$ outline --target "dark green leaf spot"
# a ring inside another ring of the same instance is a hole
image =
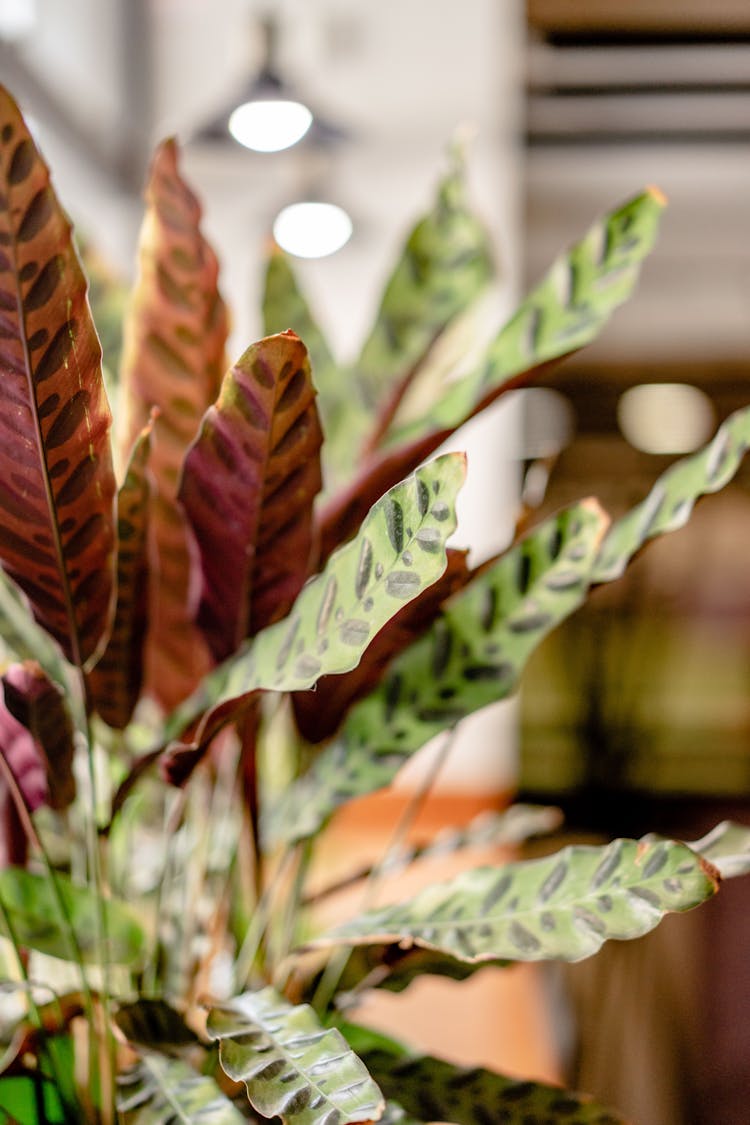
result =
[[[407,571],[393,571],[386,577],[385,587],[388,594],[394,597],[402,599],[408,599],[414,596],[418,591],[421,585],[419,575],[413,572]]]
[[[385,506],[385,517],[387,533],[392,546],[396,554],[400,555],[403,549],[404,539],[403,516],[403,510],[402,506],[398,501],[391,499],[387,499]]]
[[[355,647],[359,647],[365,643],[370,633],[370,625],[366,621],[359,619],[348,619],[341,627],[339,631],[340,638],[343,643]]]

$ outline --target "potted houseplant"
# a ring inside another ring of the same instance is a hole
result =
[[[632,938],[716,893],[720,878],[747,870],[748,832],[726,824],[693,846],[657,838],[565,850],[547,859],[474,869],[392,906],[364,912],[322,933],[306,883],[314,850],[336,807],[390,783],[402,764],[431,737],[516,688],[525,660],[543,636],[583,601],[592,585],[613,580],[649,539],[684,523],[695,500],[730,479],[750,439],[750,411],[733,415],[707,449],[672,467],[638,508],[612,525],[596,501],[587,498],[530,531],[501,556],[472,571],[464,554],[448,547],[465,463],[460,453],[430,458],[444,438],[498,397],[591,340],[633,288],[641,261],[652,247],[663,198],[651,189],[611,212],[558,261],[463,377],[427,394],[427,409],[409,408],[415,385],[431,378],[432,345],[481,292],[492,274],[484,231],[467,207],[458,164],[447,173],[434,207],[413,230],[383,296],[373,330],[353,370],[338,368],[283,256],[268,261],[264,309],[268,334],[229,366],[224,357],[227,328],[215,257],[200,232],[198,203],[179,173],[174,142],[159,147],[150,173],[139,277],[126,318],[115,443],[84,275],[43,161],[10,94],[0,93],[0,420],[0,618],[6,651],[0,745],[5,856],[0,878],[5,1050],[0,1078],[0,1111],[28,1125],[120,1120],[136,1124],[281,1119],[302,1125],[379,1120],[618,1121],[583,1096],[410,1054],[408,1048],[353,1022],[348,1004],[368,987],[404,988],[420,972],[465,976],[484,963],[590,956],[610,937]],[[452,846],[507,835],[507,816],[457,834]],[[119,478],[112,468],[115,447],[125,454]]]

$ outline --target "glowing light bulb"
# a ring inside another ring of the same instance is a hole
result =
[[[346,211],[334,204],[318,202],[301,202],[285,207],[277,216],[273,225],[273,233],[278,245],[292,255],[304,258],[316,258],[328,256],[342,248],[350,238],[353,228],[352,221]]]
[[[309,129],[313,119],[311,111],[302,103],[289,100],[259,100],[243,103],[232,112],[228,124],[229,131],[238,142],[246,147],[258,152],[277,152],[292,146],[302,139]]]

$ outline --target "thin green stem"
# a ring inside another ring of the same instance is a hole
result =
[[[46,1032],[41,1012],[37,1003],[27,966],[21,951],[21,944],[18,939],[13,922],[2,895],[0,893],[0,916],[16,957],[20,977],[23,983],[28,1002],[30,1019],[40,1034],[40,1056],[43,1052],[48,1063],[52,1078],[60,1092],[65,1088],[64,1076],[60,1071],[53,1051],[46,1049]],[[60,1008],[60,1023],[64,1026],[64,1018],[57,994],[46,985],[54,1001]],[[70,1109],[60,1093],[60,1098],[67,1121],[70,1121]],[[36,1096],[42,1095],[41,1087],[35,1087]],[[39,1121],[44,1119],[41,1115]]]
[[[52,863],[48,852],[35,826],[29,809],[14,772],[4,754],[0,751],[0,772],[4,778],[30,844],[36,849],[46,869],[61,924],[61,931],[68,946],[68,953],[71,961],[78,968],[87,1020],[90,1028],[94,1028],[95,1014],[94,999],[85,969],[81,950],[65,902],[55,868]]]
[[[171,810],[165,810],[164,833],[165,837],[165,853],[162,874],[157,886],[154,914],[154,942],[151,956],[147,958],[147,967],[144,973],[144,991],[146,995],[154,996],[158,994],[159,960],[159,946],[162,927],[162,913],[166,896],[167,881],[175,864],[173,856],[178,845],[177,833],[183,818],[187,797],[186,790],[178,790],[175,795]]]
[[[233,970],[233,991],[239,991],[247,982],[268,929],[272,913],[272,904],[278,887],[286,877],[286,869],[294,857],[296,849],[290,849],[283,857],[274,878],[264,889],[258,901],[244,938],[238,951]]]
[[[381,859],[373,867],[365,883],[360,910],[365,911],[373,906],[394,854],[403,847],[404,842],[436,782],[454,742],[456,730],[455,726],[446,735],[429,771],[419,787],[414,792],[397,824]],[[351,955],[351,949],[342,947],[333,951],[317,985],[311,1004],[320,1014],[329,1008]]]
[[[98,1080],[101,1097],[101,1115],[104,1125],[113,1125],[116,1113],[115,1105],[116,1046],[111,1021],[112,983],[106,903],[107,892],[105,866],[100,845],[97,818],[99,788],[96,767],[96,754],[89,708],[86,706],[85,731],[89,801],[84,804],[85,816],[85,831],[88,855],[89,879],[95,893],[96,909],[94,918],[95,940],[102,977],[101,999],[102,1017],[104,1025],[106,1070],[103,1074],[96,1024],[92,1020],[89,1024],[89,1045],[90,1077],[92,1101]],[[84,701],[86,697],[85,679],[81,671],[81,690]]]

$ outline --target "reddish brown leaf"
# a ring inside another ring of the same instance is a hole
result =
[[[457,426],[433,430],[404,445],[379,449],[368,457],[349,486],[333,497],[322,510],[316,522],[319,547],[319,566],[323,564],[336,547],[353,536],[370,507],[381,495],[425,460],[459,427]],[[500,395],[541,377],[562,361],[564,357],[533,367],[495,387],[477,402],[463,420],[461,424],[480,413]]]
[[[217,288],[218,266],[215,255],[199,232],[200,209],[196,199],[178,173],[176,144],[170,140],[156,150],[146,194],[147,208],[140,240],[140,276],[126,323],[122,372],[130,419],[125,448],[130,449],[154,406],[158,408],[150,467],[154,482],[149,521],[152,568],[149,623],[146,651],[145,686],[165,707],[173,707],[192,690],[211,662],[204,642],[193,621],[195,605],[193,569],[184,517],[176,498],[183,456],[196,435],[203,415],[217,395],[225,365],[224,352],[227,330],[226,312]]]
[[[34,747],[33,755],[41,764],[46,776],[44,802],[57,809],[68,807],[75,797],[75,783],[73,773],[74,737],[73,725],[60,688],[50,681],[38,665],[30,660],[10,667],[2,677],[5,705],[13,720],[21,724],[31,737]],[[31,795],[21,783],[22,790],[32,812],[37,805],[32,803]],[[20,784],[20,779],[14,765],[14,772]]]
[[[318,681],[314,691],[293,693],[293,705],[296,722],[301,734],[310,742],[317,743],[333,735],[351,706],[366,695],[378,684],[388,664],[396,655],[413,642],[430,626],[443,602],[468,581],[471,575],[466,564],[466,552],[448,549],[448,565],[442,577],[406,606],[378,633],[368,647],[356,668],[346,674],[324,676]]]
[[[82,667],[95,653],[107,628],[113,590],[114,566],[113,476],[109,444],[110,414],[101,377],[101,352],[86,300],[86,283],[71,241],[71,229],[50,185],[49,173],[12,98],[0,86],[0,368],[2,395],[0,406],[0,563],[27,595],[37,621],[59,642],[69,660]]]
[[[202,589],[199,621],[217,661],[231,654],[245,638],[286,615],[309,573],[312,544],[312,504],[321,484],[319,453],[322,440],[307,351],[294,332],[284,332],[252,345],[225,377],[217,404],[206,413],[198,438],[187,454],[179,495],[198,546],[202,571]]]
[[[248,715],[254,730],[257,726],[257,706],[258,692],[253,692],[221,704],[209,710],[190,732],[185,735],[183,740],[171,742],[159,759],[160,775],[169,783],[177,787],[185,785],[197,766],[206,754],[213,740],[231,723],[242,724]]]
[[[147,469],[151,446],[152,418],[137,439],[118,498],[117,601],[114,620],[106,649],[87,679],[87,688],[95,710],[113,729],[124,729],[131,717],[140,693],[143,675],[143,647],[147,621],[148,568],[147,551],[147,534],[150,487]]]

